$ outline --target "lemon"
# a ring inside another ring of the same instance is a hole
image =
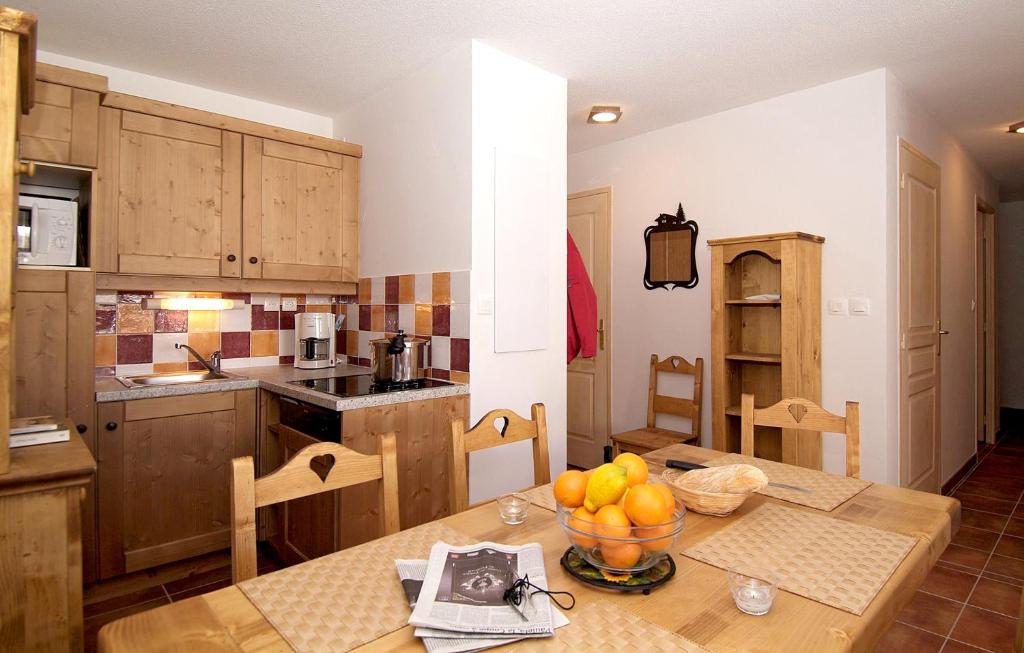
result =
[[[603,506],[618,502],[626,491],[628,486],[627,468],[611,463],[606,463],[597,468],[592,474],[587,485],[584,503],[584,507],[591,512],[595,512]]]

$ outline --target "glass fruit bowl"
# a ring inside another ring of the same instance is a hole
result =
[[[686,508],[677,498],[671,520],[650,527],[611,525],[589,522],[573,514],[574,510],[556,503],[557,519],[575,550],[591,565],[615,574],[631,574],[644,571],[658,563],[677,540],[684,527]]]

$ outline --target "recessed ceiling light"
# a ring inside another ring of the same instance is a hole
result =
[[[1024,121],[1010,125],[1008,132],[1013,133],[1024,134]]]
[[[620,106],[593,106],[590,112],[587,122],[591,124],[613,124],[618,122],[622,114]]]

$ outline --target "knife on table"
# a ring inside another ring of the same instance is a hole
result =
[[[668,459],[665,463],[666,467],[687,470],[705,469],[708,466],[672,459]],[[813,492],[806,488],[782,483],[770,482],[767,484],[772,487],[789,490],[807,493]]]

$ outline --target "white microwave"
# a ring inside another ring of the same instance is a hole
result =
[[[19,207],[17,229],[17,263],[27,265],[75,266],[77,262],[78,212],[78,202],[74,200],[23,194],[19,196]]]

